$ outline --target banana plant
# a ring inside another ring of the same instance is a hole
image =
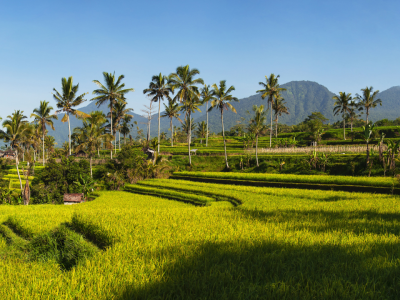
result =
[[[369,123],[367,125],[362,127],[363,129],[363,137],[366,142],[367,146],[366,155],[367,153],[366,165],[368,168],[369,162],[369,158],[370,154],[369,147],[369,142],[375,126],[375,124]]]

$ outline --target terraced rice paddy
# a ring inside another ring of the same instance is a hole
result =
[[[400,295],[400,199],[396,196],[327,191],[269,188],[215,184],[163,179],[145,181],[135,186],[127,185],[127,192],[104,192],[94,201],[73,206],[45,205],[27,206],[0,206],[0,264],[0,299],[265,299],[398,299]],[[163,197],[149,196],[145,193]]]

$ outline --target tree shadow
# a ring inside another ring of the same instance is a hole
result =
[[[341,231],[353,233],[357,235],[366,234],[375,234],[384,235],[388,234],[400,236],[400,213],[383,213],[372,210],[360,211],[362,210],[352,211],[338,211],[312,210],[277,210],[268,212],[260,210],[239,208],[235,210],[240,213],[243,217],[268,223],[288,223],[288,229],[295,230],[309,230],[315,232],[324,232]]]
[[[383,244],[366,245],[361,252],[357,245],[344,247],[332,244],[303,245],[276,241],[242,241],[235,242],[194,244],[187,247],[184,253],[181,248],[167,249],[156,255],[171,262],[163,266],[158,272],[161,278],[159,281],[151,282],[142,287],[129,285],[120,291],[116,291],[117,299],[291,299],[398,299],[400,295],[399,248],[400,244]]]

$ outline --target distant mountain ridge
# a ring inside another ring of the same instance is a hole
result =
[[[279,123],[290,125],[298,124],[314,111],[320,111],[323,115],[329,119],[328,123],[333,123],[342,118],[333,115],[334,100],[331,98],[335,95],[324,86],[312,81],[292,81],[281,85],[281,87],[287,89],[282,95],[286,102],[290,114],[279,117]],[[378,97],[382,99],[383,105],[372,109],[370,115],[370,120],[375,121],[382,119],[397,119],[400,115],[400,86],[395,86],[379,93]],[[225,130],[228,130],[243,118],[249,120],[252,113],[252,106],[264,104],[267,107],[267,99],[263,100],[260,94],[256,94],[245,98],[239,100],[241,101],[232,103],[238,113],[236,114],[230,111],[224,111],[224,122]],[[61,123],[60,119],[54,122],[55,131],[50,130],[49,134],[55,137],[56,141],[60,147],[63,142],[67,140],[68,134],[68,128],[67,123]],[[209,128],[210,132],[221,132],[222,128],[220,118],[220,113],[214,109],[209,114]],[[107,103],[97,108],[95,102],[91,102],[85,107],[79,109],[86,113],[97,110],[103,111],[106,115],[109,111]],[[137,113],[133,112],[129,114],[134,116],[132,121],[137,121],[140,128],[146,132],[146,119]],[[200,112],[193,114],[194,122],[197,123],[206,120],[206,112],[205,105],[203,105]],[[158,121],[156,112],[153,116],[151,124],[151,137],[157,136]],[[169,133],[169,118],[161,118],[161,131]],[[81,121],[71,116],[71,131],[74,127],[81,126]],[[180,122],[174,118],[173,125],[180,126]],[[131,133],[134,137],[136,134],[136,128]],[[249,111],[250,115],[246,112]]]

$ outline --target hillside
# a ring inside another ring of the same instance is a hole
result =
[[[338,116],[333,116],[333,103],[332,96],[335,95],[325,87],[315,82],[307,81],[293,81],[280,86],[287,89],[282,94],[287,103],[290,114],[279,118],[280,123],[291,125],[299,123],[314,111],[320,111],[329,119],[328,123],[333,123],[341,118]],[[371,111],[370,120],[375,121],[386,118],[389,119],[395,119],[399,117],[400,105],[400,86],[396,86],[381,92],[379,96],[382,100],[384,106],[379,106]],[[261,95],[257,94],[242,99],[238,102],[232,103],[237,110],[237,114],[229,111],[224,111],[224,119],[225,129],[228,130],[244,117],[247,121],[251,116],[253,105],[267,105],[267,100],[262,100]],[[56,131],[50,131],[50,135],[54,136],[59,146],[67,140],[68,132],[68,126],[59,120],[54,123]],[[209,113],[209,124],[210,132],[221,132],[222,130],[219,111],[214,110]],[[103,105],[98,109],[93,101],[86,106],[80,109],[87,113],[96,110],[101,110],[106,113],[110,110],[107,105]],[[133,118],[132,122],[137,121],[140,128],[146,132],[146,119],[137,113],[132,112]],[[202,112],[197,112],[193,114],[194,122],[197,123],[206,120],[205,105],[200,108]],[[157,118],[157,114],[155,114],[151,124],[151,135],[156,137],[158,123]],[[161,131],[169,132],[169,119],[165,118],[161,118]],[[81,125],[80,121],[73,117],[71,119],[71,129]],[[180,127],[180,122],[174,119],[173,124]],[[136,134],[136,128],[132,133],[134,137]],[[246,113],[250,110],[250,114]]]

